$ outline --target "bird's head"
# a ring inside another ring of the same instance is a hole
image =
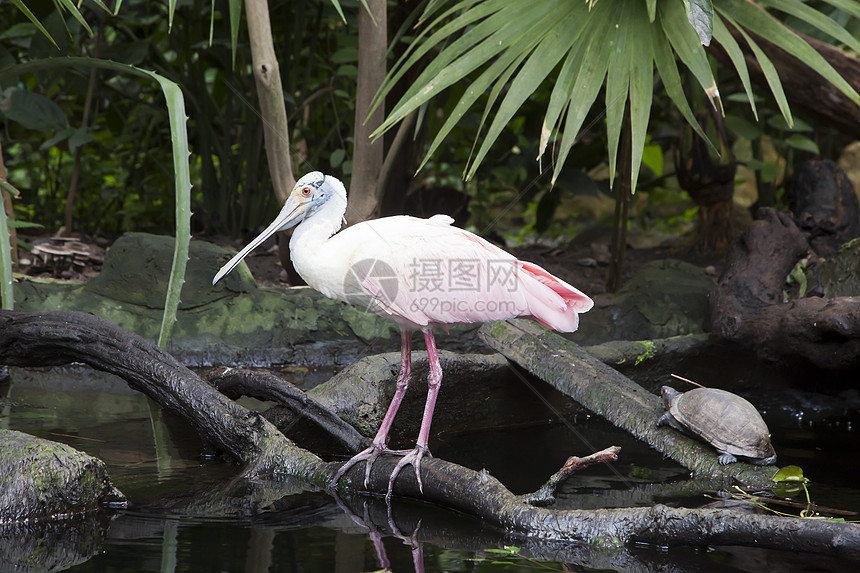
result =
[[[283,226],[278,230],[286,230],[296,225],[304,219],[313,215],[327,202],[331,199],[341,199],[345,204],[346,200],[346,192],[344,186],[337,178],[315,171],[307,174],[298,180],[290,194],[282,210],[281,215],[288,214],[287,218],[283,221]]]
[[[229,272],[251,251],[276,232],[290,229],[320,211],[324,205],[331,202],[339,205],[339,212],[335,214],[337,226],[332,232],[337,230],[346,207],[346,191],[343,185],[337,178],[315,171],[305,175],[297,181],[276,219],[258,236],[220,269],[213,280],[213,285]]]

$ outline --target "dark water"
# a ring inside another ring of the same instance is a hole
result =
[[[119,379],[83,368],[44,371],[11,370],[9,379],[0,384],[0,426],[63,442],[105,460],[114,483],[131,500],[127,510],[112,513],[96,524],[66,524],[72,533],[66,543],[52,541],[49,548],[32,538],[6,539],[2,547],[18,544],[35,547],[28,559],[0,554],[0,569],[23,571],[320,571],[373,571],[387,565],[394,571],[413,571],[417,560],[428,572],[463,571],[605,570],[610,571],[848,571],[857,565],[825,555],[790,553],[742,547],[699,548],[629,545],[618,550],[513,540],[471,518],[417,503],[393,503],[390,513],[378,499],[346,500],[343,507],[322,492],[302,491],[302,484],[282,484],[283,490],[267,496],[258,491],[266,485],[231,481],[239,469],[225,460],[204,460],[200,441],[183,421],[159,414],[142,395],[132,391]],[[435,455],[477,469],[486,468],[517,494],[535,490],[571,455],[584,455],[613,444],[622,446],[621,462],[593,467],[567,481],[557,500],[560,507],[608,507],[681,502],[691,507],[712,501],[699,494],[676,494],[674,499],[665,493],[687,479],[687,471],[594,416],[566,414],[563,421],[547,408],[542,415],[497,429],[453,435],[442,430],[430,443]],[[782,465],[799,464],[811,480],[810,492],[816,504],[860,512],[860,454],[855,396],[849,392],[831,398],[793,391],[752,397],[764,410]],[[511,545],[520,549],[517,556],[486,552]],[[327,372],[302,372],[309,384],[327,377]],[[104,532],[81,542],[80,530],[87,527]],[[249,508],[245,501],[266,499]],[[537,398],[530,408],[542,408]]]

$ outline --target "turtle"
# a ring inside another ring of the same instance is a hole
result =
[[[770,441],[769,431],[762,417],[752,404],[740,396],[723,390],[711,388],[698,388],[682,393],[669,386],[663,386],[660,393],[668,410],[657,422],[658,426],[667,425],[675,429],[708,442],[720,453],[719,462],[724,465],[742,460],[757,465],[770,465],[775,463],[777,457]]]

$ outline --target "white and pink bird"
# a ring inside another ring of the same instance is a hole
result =
[[[451,226],[453,219],[443,214],[424,219],[407,216],[395,216],[362,222],[340,231],[347,206],[346,189],[338,179],[314,171],[299,179],[276,219],[257,237],[221,268],[213,280],[213,285],[231,271],[252,250],[275,232],[297,226],[290,241],[291,259],[298,274],[312,287],[328,297],[356,305],[397,322],[401,331],[401,366],[394,396],[371,446],[348,460],[335,475],[332,485],[354,465],[365,460],[365,487],[375,460],[382,453],[403,455],[389,478],[388,495],[399,472],[411,464],[423,492],[420,469],[422,457],[429,456],[428,441],[433,413],[442,378],[432,327],[526,317],[563,333],[577,330],[579,315],[594,306],[591,298],[537,265],[523,261],[470,232]],[[386,439],[409,382],[411,367],[411,337],[414,330],[423,331],[429,360],[428,394],[416,446],[410,450],[390,450]]]

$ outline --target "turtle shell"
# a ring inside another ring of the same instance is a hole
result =
[[[679,393],[671,397],[668,405],[670,414],[681,424],[722,452],[753,459],[764,459],[776,455],[769,439],[769,431],[762,417],[752,404],[740,396],[723,390],[710,388],[697,388],[684,393]]]

